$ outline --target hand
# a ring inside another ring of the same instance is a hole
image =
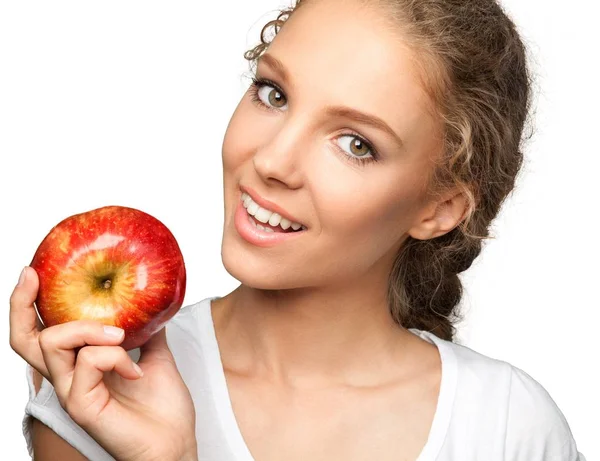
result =
[[[14,350],[53,385],[59,401],[70,417],[88,433],[108,452],[119,461],[176,461],[197,459],[195,433],[195,410],[190,394],[178,371],[173,357],[168,347],[164,328],[150,339],[141,349],[141,356],[138,364],[144,376],[138,374],[135,364],[120,344],[124,338],[123,330],[106,329],[99,322],[79,320],[48,327],[40,331],[37,326],[37,315],[33,306],[40,282],[34,269],[26,268],[10,299],[10,344]]]

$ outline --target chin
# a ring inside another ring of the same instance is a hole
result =
[[[224,268],[231,276],[242,284],[255,289],[268,290],[278,290],[298,288],[303,286],[302,280],[298,278],[298,272],[294,270],[289,270],[281,267],[281,265],[274,265],[269,262],[266,257],[264,258],[250,254],[238,245],[234,244],[230,244],[224,240],[221,253],[222,261]]]
[[[222,252],[222,262],[225,269],[232,277],[244,285],[253,288],[267,290],[272,290],[285,288],[282,284],[282,280],[280,276],[273,271],[268,270],[261,264],[257,265],[252,263],[245,257],[240,257],[240,252],[228,251],[224,248]]]

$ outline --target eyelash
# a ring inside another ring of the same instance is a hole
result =
[[[379,154],[370,142],[357,133],[352,131],[341,134],[340,136],[351,136],[361,141],[361,143],[367,146],[371,154],[371,157],[362,158],[353,156],[336,145],[336,149],[340,151],[346,159],[355,164],[364,165],[373,162],[377,162],[379,159]],[[269,86],[273,88],[285,97],[285,94],[281,88],[274,82],[268,79],[257,77],[253,77],[251,86],[249,91],[252,101],[264,109],[277,112],[278,109],[268,105],[263,102],[258,95],[259,91],[262,86]]]

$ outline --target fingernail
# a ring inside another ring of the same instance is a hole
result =
[[[132,362],[133,368],[136,373],[141,377],[143,376],[143,372],[139,366],[134,362]]]
[[[17,287],[21,286],[24,284],[26,277],[26,266],[22,271],[19,277],[18,284],[17,282]]]
[[[104,326],[104,332],[106,336],[113,338],[119,338],[123,336],[124,332],[124,330],[120,328],[112,326]]]

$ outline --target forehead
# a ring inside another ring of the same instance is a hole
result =
[[[399,132],[409,124],[428,116],[429,97],[425,91],[415,60],[418,56],[402,36],[400,26],[393,26],[385,16],[377,1],[366,3],[358,0],[320,0],[307,2],[295,11],[270,45],[269,52],[283,63],[290,77],[291,88],[286,88],[289,97],[297,91],[302,97],[302,102],[307,102],[309,97],[315,104],[334,105],[345,105],[364,111],[376,114]],[[265,69],[265,65],[259,65],[259,69]]]

